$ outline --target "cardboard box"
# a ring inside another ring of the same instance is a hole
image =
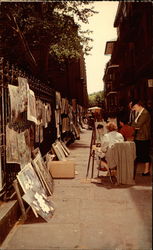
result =
[[[72,161],[49,161],[47,165],[48,165],[49,170],[51,173],[53,178],[75,178],[75,169],[74,162]]]

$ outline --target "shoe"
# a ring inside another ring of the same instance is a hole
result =
[[[150,176],[150,172],[146,172],[148,173],[142,173],[142,176]]]

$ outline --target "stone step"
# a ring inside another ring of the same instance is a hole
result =
[[[12,200],[14,201],[2,202],[2,204],[0,206],[0,246],[10,231],[21,215],[21,210],[17,201],[18,200]]]

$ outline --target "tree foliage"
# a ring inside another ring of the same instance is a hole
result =
[[[102,107],[104,99],[104,91],[98,91],[100,92],[95,92],[91,94],[88,96],[89,102],[89,107],[97,106]]]
[[[87,55],[91,49],[90,42],[92,40],[90,37],[90,31],[88,30],[84,32],[81,29],[79,22],[88,23],[88,18],[97,12],[95,12],[92,6],[92,2],[88,1],[47,1],[42,2],[5,2],[1,3],[1,9],[3,28],[2,34],[3,48],[3,55],[10,60],[14,60],[26,67],[36,74],[47,72],[48,66],[48,59],[50,54],[57,62],[62,62],[67,59],[76,58],[80,56],[81,50]]]

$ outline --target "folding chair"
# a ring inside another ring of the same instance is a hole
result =
[[[108,170],[102,172],[106,172],[106,174],[102,176],[107,176],[109,173],[109,177],[112,184],[113,184],[111,173],[111,171],[112,169],[108,167],[107,162],[105,166],[104,167]],[[97,177],[101,176],[99,174],[101,170],[99,170],[100,167],[101,169],[101,164],[102,160],[100,157],[99,161],[99,165],[97,176]]]

